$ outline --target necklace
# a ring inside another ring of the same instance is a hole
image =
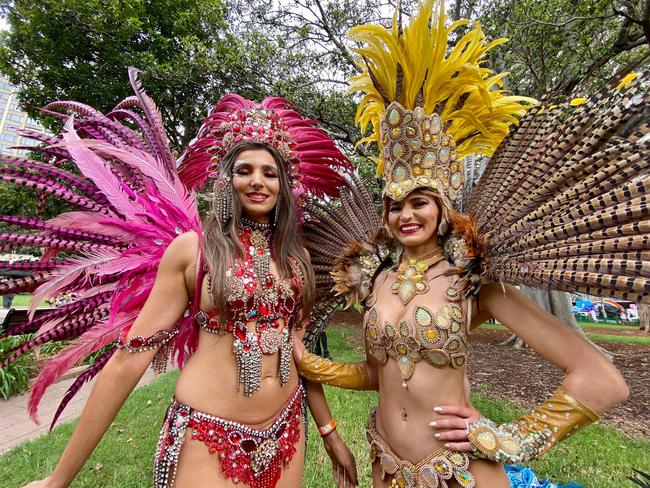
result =
[[[403,304],[407,305],[415,295],[426,293],[429,289],[429,285],[425,278],[425,272],[432,266],[445,259],[445,255],[440,247],[435,250],[419,258],[400,259],[400,263],[398,267],[395,281],[391,284],[391,289],[393,293],[398,295]]]
[[[272,237],[272,228],[270,224],[263,224],[242,218],[243,225],[240,238],[246,250],[245,262],[252,264],[252,269],[240,269],[242,287],[255,293],[250,300],[242,300],[240,305],[242,317],[235,322],[233,349],[236,357],[238,373],[238,382],[243,388],[244,396],[250,396],[260,388],[262,373],[262,355],[280,353],[279,376],[282,387],[288,382],[292,357],[291,323],[288,316],[285,316],[285,328],[280,332],[278,319],[293,312],[293,307],[288,311],[287,306],[291,304],[287,296],[280,299],[275,278],[270,272]],[[247,330],[246,321],[255,320],[255,333]],[[251,270],[254,276],[249,275]]]
[[[270,223],[263,223],[252,220],[242,216],[241,219],[242,226],[251,228],[252,230],[269,231],[273,228]]]

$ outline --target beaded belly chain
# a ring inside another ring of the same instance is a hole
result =
[[[289,379],[292,357],[292,333],[297,317],[298,307],[301,301],[301,279],[299,269],[294,260],[290,260],[294,272],[291,279],[277,280],[270,270],[272,233],[269,225],[245,221],[239,236],[245,251],[245,257],[236,260],[235,265],[226,271],[227,319],[224,324],[218,311],[208,312],[200,311],[195,314],[195,319],[201,329],[211,333],[233,335],[233,352],[236,356],[238,375],[238,388],[243,387],[244,396],[250,396],[259,390],[261,382],[263,355],[280,353],[279,375],[282,386],[286,385]],[[255,320],[255,332],[249,331],[246,324]],[[211,282],[208,281],[208,289],[211,290]],[[284,328],[279,322],[284,319]],[[208,280],[212,277],[208,273]]]

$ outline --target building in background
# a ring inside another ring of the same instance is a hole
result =
[[[17,132],[21,129],[25,128],[38,130],[42,129],[36,121],[32,119],[24,112],[20,110],[15,87],[5,78],[0,75],[0,153],[13,155],[24,154],[28,151],[12,149],[11,146],[28,145],[33,145],[34,141],[22,138]]]

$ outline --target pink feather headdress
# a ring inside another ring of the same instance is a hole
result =
[[[235,94],[226,94],[215,106],[202,125],[197,136],[180,157],[179,176],[188,188],[202,188],[209,179],[218,178],[225,155],[239,142],[249,141],[273,146],[283,157],[292,190],[299,193],[306,191],[319,194],[337,195],[342,180],[333,167],[351,168],[351,164],[328,135],[321,129],[315,127],[318,121],[304,118],[297,112],[289,100],[277,97],[267,97],[259,104]]]

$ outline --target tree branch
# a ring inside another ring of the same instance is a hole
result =
[[[326,18],[326,14],[323,9],[320,0],[315,0],[315,4],[316,4],[321,14],[322,26],[327,33],[330,39],[339,50],[344,58],[348,63],[351,67],[356,68],[356,64],[353,57],[343,43],[335,36],[333,31],[328,23]]]

